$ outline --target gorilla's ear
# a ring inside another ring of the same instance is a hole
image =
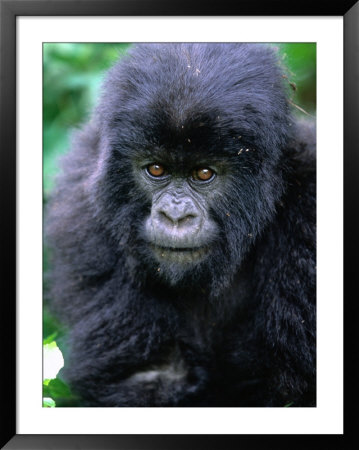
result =
[[[108,173],[111,153],[109,140],[105,135],[101,133],[101,125],[93,120],[82,129],[75,132],[72,141],[73,154],[70,160],[71,166],[65,172],[74,174],[76,172],[79,177],[78,182],[83,176],[83,187],[92,205],[96,206],[103,195],[101,188],[101,180],[104,180]],[[66,166],[66,157],[64,161]]]

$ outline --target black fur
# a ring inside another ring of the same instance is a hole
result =
[[[315,134],[313,125],[294,121],[289,110],[283,70],[270,47],[254,44],[163,44],[159,45],[139,45],[109,71],[99,104],[90,122],[74,139],[72,151],[63,160],[63,171],[48,205],[46,233],[52,256],[50,295],[57,315],[70,326],[70,354],[62,373],[87,406],[283,406],[289,402],[296,406],[315,406],[316,306]],[[187,270],[162,266],[154,258],[143,236],[143,224],[151,209],[151,197],[143,190],[133,167],[137,159],[162,152],[173,163],[182,164],[184,160],[215,159],[224,167],[223,183],[209,200],[210,214],[220,231],[207,259]]]

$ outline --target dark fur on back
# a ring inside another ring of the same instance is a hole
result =
[[[100,101],[89,124],[75,136],[71,151],[63,160],[63,169],[49,203],[46,222],[46,234],[52,257],[50,277],[52,308],[61,319],[70,326],[70,355],[65,364],[64,376],[87,405],[102,406],[282,406],[291,401],[296,406],[315,406],[315,241],[315,134],[313,125],[292,120],[282,71],[271,48],[254,44],[163,44],[135,46],[108,74]],[[209,212],[221,231],[208,260],[189,271],[162,273],[147,248],[142,231],[142,225],[151,208],[151,198],[141,188],[131,167],[140,154],[150,155],[163,148],[168,149],[168,159],[194,158],[206,154],[217,158],[229,175],[211,206]]]

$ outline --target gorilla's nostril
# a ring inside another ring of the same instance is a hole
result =
[[[192,214],[189,214],[183,217],[178,220],[178,225],[184,225],[189,224],[194,222],[196,218],[196,216]]]
[[[165,212],[163,211],[159,211],[159,214],[158,212],[160,222],[164,222],[162,223],[168,224],[172,226],[175,224],[175,220],[169,215]]]

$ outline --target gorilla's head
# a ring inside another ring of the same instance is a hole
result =
[[[274,213],[275,205],[283,190],[280,162],[281,153],[287,142],[290,128],[290,119],[281,70],[273,48],[254,44],[149,44],[135,46],[109,73],[94,119],[100,130],[97,168],[92,178],[92,198],[104,227],[109,231],[120,249],[123,244],[134,267],[138,261],[148,266],[147,274],[172,284],[185,283],[198,283],[202,275],[216,287],[226,282],[222,276],[224,266],[227,281],[239,267],[251,246]]]

